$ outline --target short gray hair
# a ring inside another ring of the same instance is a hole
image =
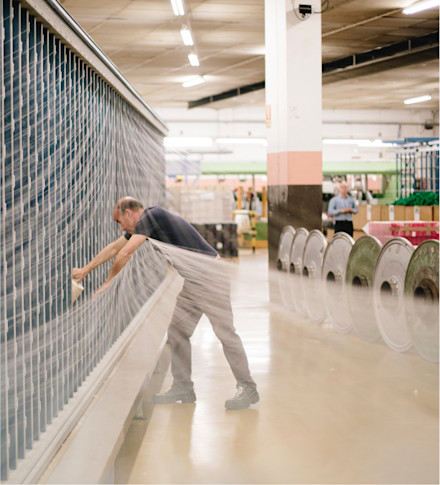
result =
[[[141,202],[131,197],[124,197],[124,198],[120,200],[116,207],[120,214],[124,214],[127,209],[133,210],[136,211],[144,208]]]

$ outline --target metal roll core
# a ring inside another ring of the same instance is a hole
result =
[[[350,253],[347,264],[346,277],[346,281],[348,293],[348,306],[352,320],[353,330],[362,339],[369,342],[374,342],[378,340],[381,335],[377,325],[375,316],[372,310],[373,299],[371,290],[376,262],[382,248],[380,241],[375,236],[361,236],[355,243]]]
[[[414,246],[406,239],[399,236],[390,240],[383,246],[376,263],[373,281],[373,306],[378,327],[383,339],[390,348],[396,351],[405,352],[413,346],[413,339],[407,327],[405,313],[404,295],[405,277],[409,261],[414,251]]]
[[[324,298],[327,314],[338,331],[345,333],[349,332],[352,328],[352,321],[348,305],[348,299],[346,289],[346,272],[348,259],[354,244],[353,238],[346,233],[342,232],[338,232],[332,237],[325,250],[322,267],[322,278],[324,289]]]
[[[303,255],[306,242],[309,232],[306,228],[298,228],[295,233],[291,248],[289,262],[290,273],[292,277],[289,280],[289,287],[291,295],[291,300],[295,311],[302,315],[307,316],[304,304],[304,296],[301,284],[301,278],[303,267]]]
[[[323,322],[326,317],[326,310],[325,305],[322,299],[322,278],[321,280],[323,258],[327,246],[327,242],[322,232],[318,230],[311,230],[306,241],[303,258],[302,282],[304,298],[304,302],[307,315],[311,320],[317,323]]]
[[[279,243],[277,265],[278,269],[284,271],[289,271],[290,253],[293,240],[295,233],[295,229],[291,226],[285,226],[281,234]]]
[[[406,316],[407,327],[413,339],[415,348],[422,357],[432,362],[439,362],[439,240],[426,240],[417,247],[412,255],[407,268],[404,287]]]

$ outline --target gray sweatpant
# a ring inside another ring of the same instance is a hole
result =
[[[168,329],[168,339],[171,349],[171,369],[175,386],[190,388],[194,387],[191,378],[191,344],[190,339],[202,315],[206,314],[216,335],[223,346],[223,351],[238,384],[246,384],[256,387],[255,383],[250,374],[248,360],[241,340],[233,324],[233,315],[231,306],[229,277],[221,261],[213,260],[209,267],[194,274],[184,270],[185,278],[183,287],[178,297],[172,320]]]

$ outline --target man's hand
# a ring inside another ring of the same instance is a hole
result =
[[[99,296],[105,292],[111,285],[112,283],[112,281],[106,281],[101,285],[95,293],[92,299],[92,302],[96,302]]]
[[[118,250],[118,251],[106,280],[96,292],[91,301],[96,301],[97,297],[107,290],[110,286],[113,279],[121,270],[125,265],[130,258],[132,254],[147,238],[146,236],[135,234],[127,241],[123,235],[120,239],[124,239],[123,244]]]
[[[86,277],[88,273],[86,269],[84,268],[73,268],[72,273],[72,277],[75,281],[80,282]]]
[[[128,242],[125,236],[120,236],[117,240],[113,242],[108,245],[95,256],[88,264],[81,268],[73,268],[72,273],[72,278],[77,281],[80,282],[93,270],[104,263],[111,259],[118,254],[118,253]]]

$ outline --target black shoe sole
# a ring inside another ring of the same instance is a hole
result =
[[[245,402],[240,402],[242,403],[235,401],[234,403],[231,399],[228,404],[228,401],[226,401],[225,406],[226,409],[231,410],[238,410],[245,409],[249,408],[252,404],[255,404],[259,402],[259,396],[257,395],[252,397],[249,401]]]

